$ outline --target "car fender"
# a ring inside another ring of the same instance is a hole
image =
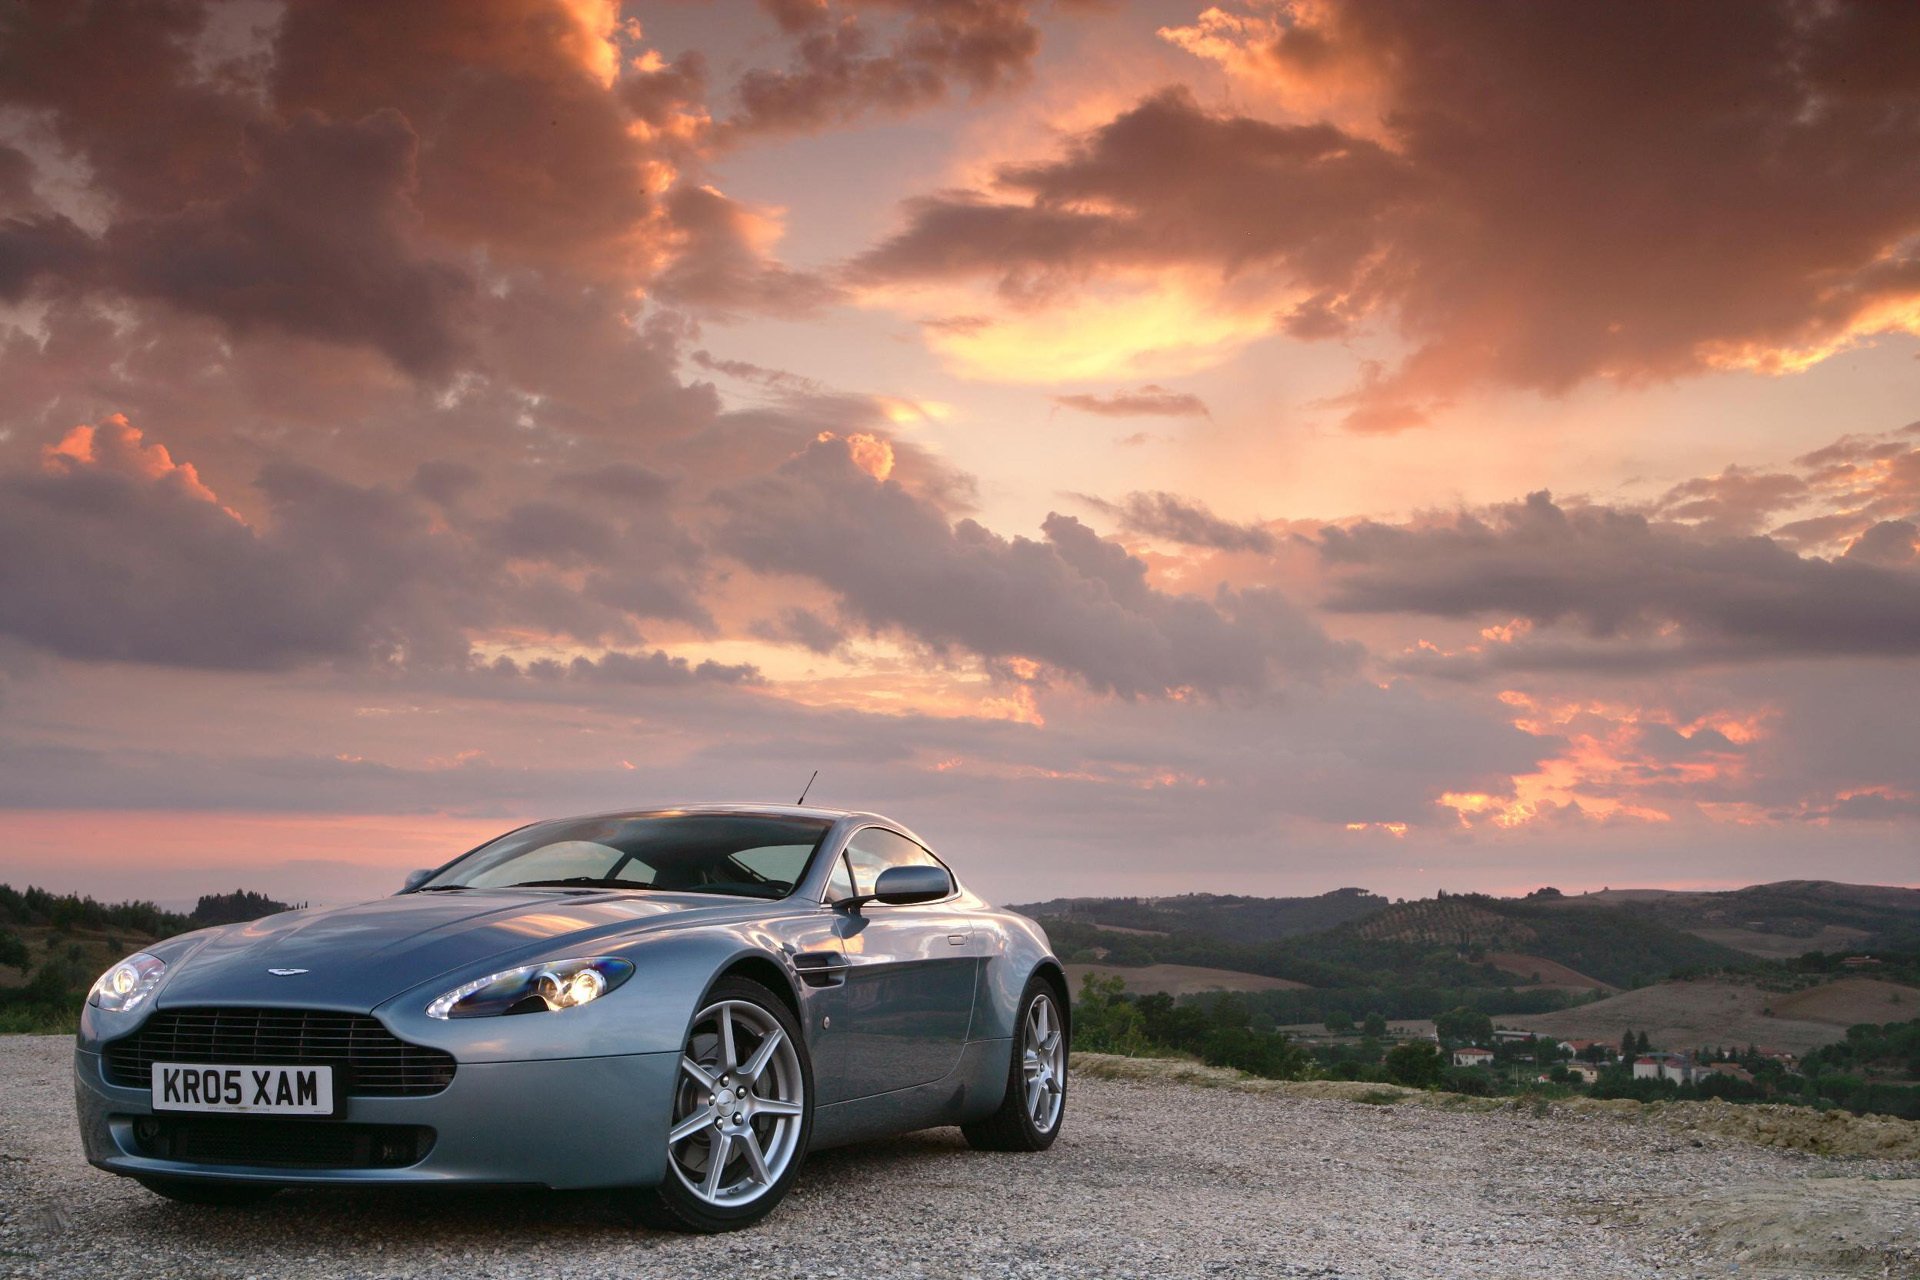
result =
[[[979,1040],[1010,1039],[1014,1034],[1020,999],[1034,975],[1044,973],[1057,981],[1064,1006],[1070,1005],[1070,995],[1064,972],[1040,926],[1028,918],[1009,912],[993,910],[981,914],[977,926],[988,935],[989,961],[984,969],[971,1039]],[[1063,1007],[1063,1014],[1070,1018],[1070,1008]]]

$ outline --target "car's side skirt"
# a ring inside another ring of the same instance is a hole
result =
[[[940,1080],[915,1087],[817,1107],[810,1147],[815,1150],[937,1126],[969,1123],[991,1114],[1001,1101],[1007,1086],[1012,1039],[968,1041],[954,1070]]]

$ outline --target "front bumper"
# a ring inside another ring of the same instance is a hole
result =
[[[666,1132],[680,1054],[671,1052],[507,1062],[461,1062],[449,1086],[426,1097],[349,1097],[337,1118],[301,1122],[317,1125],[417,1126],[433,1130],[434,1138],[424,1157],[403,1167],[325,1168],[191,1162],[148,1156],[134,1131],[141,1118],[154,1115],[150,1089],[111,1084],[98,1053],[79,1048],[75,1057],[75,1090],[85,1154],[93,1165],[116,1174],[316,1186],[417,1185],[540,1185],[557,1189],[655,1185],[666,1175]]]

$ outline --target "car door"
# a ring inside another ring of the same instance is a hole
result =
[[[958,904],[957,894],[938,902],[897,905],[868,902],[857,911],[839,910],[837,924],[847,966],[843,1000],[845,1027],[831,1039],[830,1072],[822,1072],[821,1100],[866,1097],[940,1080],[955,1068],[968,1035],[980,959],[973,939],[974,921]],[[917,843],[887,828],[867,827],[853,834],[844,853],[856,894],[870,894],[878,874],[890,866],[942,864]]]

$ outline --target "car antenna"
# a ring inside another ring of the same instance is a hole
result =
[[[819,770],[815,769],[811,775],[798,800],[795,802],[796,806],[803,805],[814,781],[817,779]]]

